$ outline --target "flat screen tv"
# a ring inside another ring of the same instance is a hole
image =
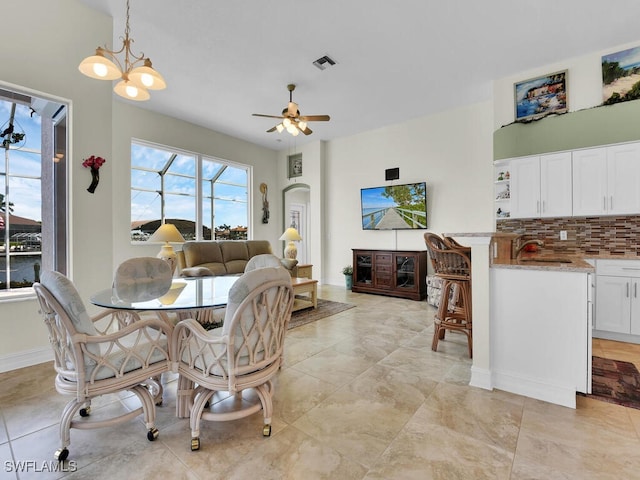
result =
[[[362,229],[367,230],[425,229],[427,229],[427,211],[426,182],[415,183],[361,189],[362,223]]]

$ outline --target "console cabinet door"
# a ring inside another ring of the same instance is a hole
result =
[[[621,277],[597,275],[596,280],[596,313],[595,326],[596,330],[628,334],[630,333],[631,327],[630,317],[631,313],[631,298],[632,290],[631,279],[628,277]]]

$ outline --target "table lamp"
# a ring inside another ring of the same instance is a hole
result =
[[[172,275],[175,270],[177,260],[177,256],[173,248],[168,242],[179,243],[184,243],[185,240],[176,227],[172,224],[162,224],[152,235],[148,240],[148,242],[160,243],[165,242],[157,256],[159,258],[165,261],[171,266]]]
[[[284,250],[284,254],[286,258],[292,259],[296,259],[297,253],[297,248],[293,242],[302,240],[302,239],[297,230],[292,227],[288,227],[279,239],[289,242]]]

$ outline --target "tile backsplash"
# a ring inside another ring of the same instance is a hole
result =
[[[497,220],[496,231],[524,235],[523,240],[538,239],[545,241],[544,251],[551,250],[561,252],[589,255],[635,255],[640,257],[640,216],[630,216],[571,217],[557,218],[515,219]],[[560,234],[563,230],[567,232],[567,240],[560,240]]]

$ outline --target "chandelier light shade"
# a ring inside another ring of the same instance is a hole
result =
[[[172,274],[175,270],[177,262],[177,256],[173,248],[169,242],[178,243],[184,243],[185,240],[175,225],[164,223],[151,236],[147,241],[151,243],[164,243],[157,257],[167,262],[171,266]]]
[[[147,90],[160,90],[166,88],[166,83],[162,76],[152,66],[151,60],[142,53],[138,56],[134,55],[131,51],[133,40],[130,36],[129,19],[129,0],[126,1],[126,25],[122,48],[118,50],[109,50],[106,46],[97,48],[95,54],[84,59],[79,66],[80,72],[91,78],[103,80],[112,80],[121,79],[114,88],[114,92],[120,96],[131,100],[140,101],[148,100],[151,96]],[[121,62],[117,56],[124,53],[124,58]]]
[[[297,248],[293,242],[296,241],[301,241],[302,239],[297,230],[292,227],[288,227],[279,239],[288,242],[288,243],[284,251],[285,258],[296,259],[297,255]]]

